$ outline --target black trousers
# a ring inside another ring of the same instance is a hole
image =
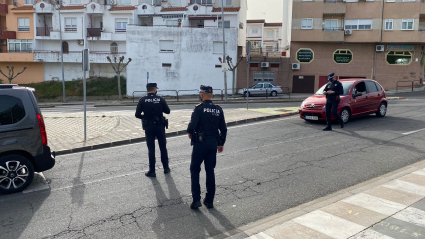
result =
[[[149,160],[149,166],[150,170],[155,171],[155,165],[156,161],[155,156],[155,137],[158,141],[158,142],[161,154],[161,160],[163,167],[168,167],[168,154],[167,150],[166,145],[165,126],[161,124],[156,124],[150,123],[150,125],[145,128],[145,132],[146,142],[148,148]]]
[[[191,185],[192,197],[194,201],[201,201],[201,191],[199,179],[201,170],[201,165],[204,161],[204,163],[206,174],[206,184],[207,192],[205,198],[207,202],[213,202],[216,188],[215,181],[215,175],[214,170],[216,165],[217,145],[217,138],[208,138],[202,143],[194,143],[193,148],[191,160],[190,170],[191,174]]]
[[[339,102],[335,101],[327,101],[326,106],[326,112],[327,126],[330,127],[332,126],[331,113],[333,114],[336,119],[338,119],[339,123],[342,124],[343,124],[343,122],[339,114],[338,113],[338,108]]]

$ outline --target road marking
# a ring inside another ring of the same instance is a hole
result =
[[[412,131],[404,133],[401,134],[405,135],[408,135],[423,131],[425,131],[425,128],[421,129],[415,131]]]
[[[388,216],[396,213],[406,208],[408,206],[394,202],[380,198],[375,197],[367,194],[361,193],[342,200],[344,202],[351,204],[371,210]]]

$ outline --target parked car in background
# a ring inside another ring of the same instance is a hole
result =
[[[388,103],[385,91],[381,85],[376,81],[365,79],[347,79],[343,80],[340,80],[343,86],[344,92],[339,103],[338,112],[341,116],[342,120],[346,123],[353,117],[356,117],[375,113],[378,117],[382,117],[386,116]],[[300,117],[308,121],[326,120],[326,113],[325,109],[326,101],[326,97],[323,92],[326,85],[324,85],[312,96],[303,101],[299,109]],[[335,119],[333,115],[331,119]]]
[[[32,181],[34,177],[34,172],[42,172],[51,169],[55,164],[55,159],[48,145],[46,129],[43,118],[32,89],[15,85],[0,84],[0,194],[4,194],[18,192],[24,190]]]
[[[276,86],[270,83],[259,83],[255,85],[248,89],[245,88],[243,89],[238,90],[238,94],[244,95],[246,97],[248,93],[249,95],[250,96],[264,96],[268,95],[272,96],[276,96],[283,93],[282,87],[280,86]]]

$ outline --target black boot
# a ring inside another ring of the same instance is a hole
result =
[[[164,167],[164,174],[167,174],[171,172],[169,171],[171,171],[169,167],[167,166],[168,167]]]
[[[332,131],[332,128],[329,126],[327,126],[327,127],[322,130],[324,131]]]
[[[213,202],[207,202],[206,198],[205,200],[204,198],[203,204],[208,208],[214,208]]]
[[[156,177],[156,174],[154,170],[150,170],[144,174],[148,177]]]
[[[341,129],[344,128],[344,122],[341,122],[340,125],[341,125]]]
[[[194,201],[194,203],[193,201],[190,207],[190,208],[195,210],[202,206],[201,202],[199,201]]]

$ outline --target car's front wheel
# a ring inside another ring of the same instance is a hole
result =
[[[249,93],[249,96],[251,96],[251,93],[250,93],[246,91],[244,93],[244,97],[247,97]]]
[[[277,92],[276,91],[272,91],[271,94],[271,96],[275,97],[276,95],[277,97]]]
[[[350,121],[351,114],[349,109],[347,108],[343,108],[340,113],[340,116],[342,120],[344,123],[344,124],[348,123],[349,119]]]
[[[7,194],[19,192],[25,189],[32,181],[34,177],[34,168],[31,162],[25,157],[21,155],[16,154],[13,154],[0,157],[0,194]]]
[[[377,111],[376,116],[380,117],[384,117],[386,115],[387,111],[387,104],[383,102],[382,102],[379,107],[378,109],[378,113]]]

